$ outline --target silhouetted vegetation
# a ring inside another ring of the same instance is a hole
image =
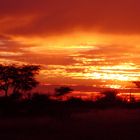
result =
[[[134,84],[139,88],[140,88],[140,81],[133,81]]]
[[[98,98],[94,101],[90,100],[83,100],[79,98],[72,97],[67,100],[58,100],[61,98],[65,96],[73,91],[70,87],[66,86],[55,88],[55,94],[52,96],[56,98],[51,98],[48,94],[34,93],[28,92],[25,97],[24,93],[31,90],[39,84],[35,77],[39,72],[40,68],[39,66],[33,65],[24,65],[20,66],[14,65],[0,65],[0,90],[5,92],[5,96],[4,97],[0,97],[0,115],[4,115],[8,114],[15,115],[42,115],[42,114],[58,118],[69,118],[73,112],[77,112],[86,110],[91,109],[102,109],[115,107],[128,108],[139,108],[140,106],[140,102],[138,101],[136,102],[135,98],[131,95],[129,102],[123,100],[117,96],[118,92],[114,90],[105,91],[101,93],[102,97]]]
[[[35,75],[38,74],[40,67],[35,65],[24,65],[20,66],[14,65],[0,65],[0,90],[4,91],[6,98],[8,95],[9,90],[11,90],[13,94],[18,93],[20,93],[31,90],[38,85],[38,81],[35,79]]]
[[[63,86],[55,89],[55,94],[56,92],[55,96],[60,97],[58,96],[62,96],[69,93],[73,91],[70,87]]]

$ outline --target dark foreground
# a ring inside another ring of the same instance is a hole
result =
[[[98,140],[136,140],[140,139],[140,109],[132,109],[134,110],[128,109],[108,109],[104,110],[96,109],[91,109],[93,110],[76,113],[72,113],[70,117],[58,118],[46,116],[42,117],[37,116],[35,117],[20,117],[11,117],[3,118],[5,117],[0,118],[0,139],[5,140],[91,140],[89,139]]]

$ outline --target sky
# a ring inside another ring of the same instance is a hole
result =
[[[11,0],[0,0],[0,63],[9,64],[13,63],[22,64],[36,64],[41,65],[41,70],[38,78],[41,84],[41,89],[48,91],[57,86],[67,85],[72,87],[79,92],[96,92],[101,90],[110,88],[121,89],[126,89],[135,87],[132,81],[140,81],[140,30],[140,0]]]

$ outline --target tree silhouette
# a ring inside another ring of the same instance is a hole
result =
[[[13,93],[23,92],[28,91],[35,87],[39,84],[37,80],[35,79],[35,75],[38,74],[40,67],[35,65],[23,65],[23,66],[16,68],[15,72],[16,73],[12,75],[12,81],[13,79],[12,85],[11,85],[13,89]]]
[[[9,66],[5,65],[0,65],[0,90],[3,90],[5,92],[5,96],[9,95],[8,94],[8,91],[11,85],[13,80],[12,81],[12,76],[14,68],[15,68],[14,65]]]
[[[24,65],[20,66],[14,65],[2,65],[1,63],[0,68],[0,90],[4,91],[6,97],[8,96],[8,92],[10,88],[12,91],[12,93],[17,93],[25,91],[28,91],[37,86],[38,84],[37,80],[35,79],[35,75],[39,73],[40,67],[36,65]]]
[[[105,91],[100,94],[103,94],[105,96],[103,98],[108,101],[115,101],[117,99],[116,95],[118,94],[117,91],[113,90],[108,90],[110,91]]]
[[[133,81],[133,83],[138,87],[136,88],[140,88],[140,81]]]
[[[56,88],[55,89],[56,96],[59,97],[69,93],[74,90],[69,87],[63,86],[62,87]]]

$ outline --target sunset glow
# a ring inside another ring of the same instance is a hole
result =
[[[139,7],[140,3],[136,0],[127,2],[126,0],[122,1],[116,1],[116,2],[109,0],[107,3],[102,0],[89,1],[81,0],[74,1],[74,0],[69,1],[61,0],[61,2],[54,0],[53,2],[49,0],[43,1],[36,0],[28,2],[21,0],[20,4],[17,0],[13,3],[7,0],[0,3],[0,15],[1,19],[0,24],[0,62],[8,64],[14,63],[23,64],[39,64],[42,68],[38,77],[41,85],[49,87],[50,86],[70,85],[68,86],[76,85],[74,88],[80,92],[84,92],[82,87],[87,86],[94,92],[99,91],[103,88],[107,88],[124,89],[129,86],[132,88],[136,86],[131,82],[140,80],[140,39],[139,22],[140,24],[139,15],[140,12]]]

